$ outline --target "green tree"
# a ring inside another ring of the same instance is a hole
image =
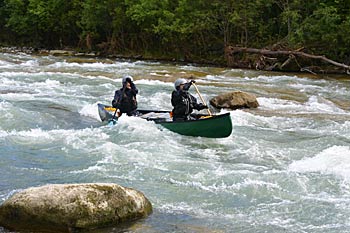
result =
[[[29,28],[30,23],[30,19],[27,16],[27,7],[29,2],[27,1],[15,0],[5,0],[4,12],[6,10],[8,17],[6,25],[6,26],[10,28],[19,35],[27,35],[32,34],[30,26]]]
[[[136,49],[133,42],[138,41],[134,38],[135,30],[138,35],[138,27],[126,14],[127,8],[124,0],[106,0],[102,1],[94,0],[85,0],[82,5],[82,12],[79,24],[82,30],[81,39],[86,41],[86,46],[90,49],[96,48],[98,47],[108,53],[114,53],[118,51],[122,51],[129,47]]]
[[[318,54],[324,54],[338,60],[350,57],[350,16],[349,0],[312,0],[308,1],[294,0],[203,0],[199,1],[187,0],[49,0],[0,0],[0,40],[16,44],[31,45],[53,48],[68,46],[79,46],[93,50],[101,50],[107,53],[161,54],[165,57],[175,57],[179,59],[212,60],[223,58],[223,53],[225,45],[236,45],[261,48],[281,43],[292,48],[303,47]]]
[[[7,14],[5,10],[5,4],[4,0],[0,0],[0,30],[2,33],[0,35],[0,42],[3,41],[5,41],[9,33],[6,28],[5,26],[6,22]]]
[[[24,1],[18,0],[5,0],[6,4],[6,11],[10,14],[6,25],[19,35],[22,41],[39,46],[45,46],[49,47],[62,46],[64,38],[69,38],[68,40],[74,40],[73,38],[79,33],[76,25],[76,21],[79,16],[79,2],[76,0],[71,1],[67,0],[28,0]]]
[[[307,17],[302,23],[300,27],[296,33],[295,40],[306,47],[313,50],[316,53],[321,53],[324,49],[328,47],[336,49],[339,45],[339,31],[341,27],[342,21],[337,9],[333,6],[328,6],[324,4],[320,4],[322,5],[314,11],[311,16]]]

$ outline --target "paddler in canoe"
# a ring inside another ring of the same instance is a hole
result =
[[[125,112],[128,116],[137,116],[140,114],[137,110],[137,102],[136,95],[138,94],[138,90],[134,84],[132,76],[127,75],[122,78],[122,88],[119,88],[121,89],[115,91],[114,99],[112,101],[112,106],[120,111],[120,115]]]
[[[173,120],[174,121],[179,121],[196,120],[190,115],[193,111],[193,109],[195,109],[199,111],[204,109],[208,109],[208,106],[201,103],[197,103],[197,99],[193,96],[188,91],[192,84],[196,83],[195,82],[194,80],[189,81],[189,82],[185,79],[184,78],[180,78],[175,81],[174,85],[175,89],[172,93],[171,97],[171,101],[173,108],[172,112]]]

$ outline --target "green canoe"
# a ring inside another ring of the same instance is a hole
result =
[[[191,114],[191,116],[195,118],[195,120],[181,121],[173,121],[170,117],[170,112],[168,111],[142,110],[138,110],[140,114],[139,118],[140,117],[150,121],[154,121],[155,123],[160,125],[169,130],[183,135],[192,136],[196,136],[212,138],[222,138],[227,137],[231,134],[232,130],[232,123],[230,113],[208,116],[210,115],[196,114]],[[102,121],[107,121],[111,120],[115,111],[115,108],[101,104],[98,104],[99,115]]]

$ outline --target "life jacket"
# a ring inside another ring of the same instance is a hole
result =
[[[119,108],[122,113],[129,113],[137,109],[137,102],[136,97],[131,90],[126,90],[123,94],[119,103]]]
[[[186,91],[180,91],[176,90],[172,92],[172,97],[171,101],[174,108],[172,111],[174,115],[174,117],[181,117],[189,115],[193,110],[192,105],[192,96]]]

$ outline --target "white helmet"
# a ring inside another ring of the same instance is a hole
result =
[[[126,79],[128,79],[132,80],[130,81],[133,82],[133,80],[132,76],[128,75],[127,75],[123,77],[122,80],[122,84],[124,85],[128,80]]]
[[[180,85],[183,84],[187,83],[187,80],[183,78],[179,78],[181,79],[177,79],[174,84],[175,89],[177,90]]]

